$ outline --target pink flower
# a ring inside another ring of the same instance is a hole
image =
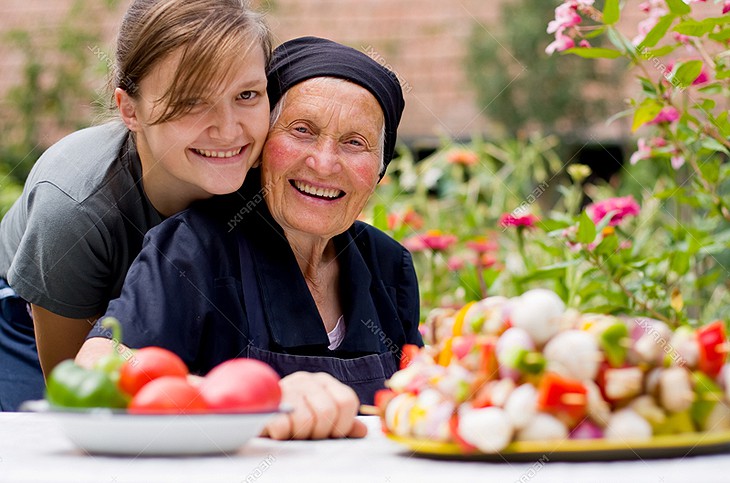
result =
[[[402,241],[403,246],[412,253],[416,253],[419,252],[424,251],[429,247],[425,244],[421,235],[415,235],[417,236],[408,237]]]
[[[481,268],[488,268],[497,267],[498,261],[496,257],[489,253],[482,253],[478,258],[477,262],[477,266]]]
[[[471,166],[475,165],[478,161],[478,155],[472,151],[464,149],[458,149],[450,152],[447,156],[447,161],[452,164],[460,164],[466,166]]]
[[[610,212],[614,212],[609,223],[610,226],[618,225],[625,217],[638,215],[640,211],[640,207],[633,197],[629,195],[625,197],[615,197],[591,204],[586,209],[593,222],[597,224]]]
[[[550,21],[547,28],[547,33],[552,34],[552,33],[561,32],[576,25],[580,24],[582,20],[580,16],[577,12],[577,5],[574,5],[570,2],[559,5],[555,10],[555,20]]]
[[[535,225],[539,220],[535,215],[531,214],[521,215],[517,215],[510,213],[504,213],[500,218],[499,225],[503,227],[526,227],[530,228],[535,226]]]
[[[722,13],[723,15],[729,12],[730,12],[730,0],[725,0],[724,5],[723,3]]]
[[[584,39],[580,41],[579,46],[583,48],[590,48],[591,46],[591,45],[588,40]]]
[[[680,115],[678,110],[672,106],[667,106],[662,109],[659,113],[653,120],[648,122],[648,124],[671,123],[679,119]]]
[[[464,268],[466,264],[465,260],[461,256],[455,255],[450,257],[447,261],[447,266],[450,271],[458,271]]]
[[[450,234],[444,234],[439,230],[430,230],[423,234],[414,236],[403,240],[402,244],[411,252],[417,252],[429,249],[436,251],[441,251],[445,250],[455,243],[457,242],[457,237]]]
[[[630,160],[630,165],[635,165],[638,161],[651,158],[651,148],[644,138],[639,138],[638,143],[638,150],[631,155]]]
[[[472,250],[479,254],[489,252],[493,252],[498,250],[499,246],[497,242],[493,240],[490,240],[486,237],[479,237],[472,240],[466,242],[466,246]]]
[[[685,159],[682,155],[675,154],[675,155],[671,157],[671,165],[675,170],[680,168],[684,165],[685,161]]]
[[[639,5],[639,8],[643,11],[649,14],[648,18],[638,23],[638,35],[632,39],[632,44],[637,45],[644,41],[646,36],[658,22],[660,18],[668,13],[664,0],[650,0]]]
[[[561,52],[568,49],[573,48],[575,44],[574,40],[570,37],[565,35],[559,31],[556,35],[556,39],[546,47],[545,52],[550,55],[557,51],[557,52]]]
[[[444,234],[439,230],[429,230],[426,234],[422,236],[423,240],[427,247],[435,251],[441,251],[445,250],[455,243],[457,242],[457,237],[450,234]]]

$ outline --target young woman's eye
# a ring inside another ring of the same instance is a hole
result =
[[[258,94],[254,91],[242,91],[238,96],[239,99],[244,100],[250,100],[254,99],[257,95]]]

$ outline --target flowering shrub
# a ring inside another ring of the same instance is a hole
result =
[[[698,18],[692,12],[695,1],[653,0],[643,3],[606,0],[599,11],[593,0],[568,0],[556,7],[554,20],[546,19],[548,33],[556,35],[545,52],[577,55],[585,58],[628,59],[638,80],[637,93],[621,116],[630,116],[638,147],[620,174],[621,183],[585,183],[591,172],[587,166],[566,163],[555,154],[556,139],[535,137],[523,142],[507,141],[492,144],[476,138],[470,145],[447,145],[418,164],[406,153],[393,163],[390,175],[399,182],[385,183],[377,191],[368,215],[377,226],[388,230],[388,213],[415,211],[421,225],[401,226],[389,232],[412,248],[421,283],[423,316],[437,306],[459,306],[487,295],[517,295],[530,288],[541,286],[554,289],[568,305],[584,311],[647,315],[674,325],[727,319],[730,302],[730,134],[727,100],[730,93],[730,2],[716,2],[717,16]],[[635,9],[645,16],[634,32],[620,25],[622,10]],[[600,36],[606,37],[612,47],[595,47]]]

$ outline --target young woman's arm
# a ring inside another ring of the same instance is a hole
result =
[[[86,336],[93,326],[97,318],[79,319],[68,318],[56,314],[31,303],[39,359],[44,376],[47,378],[53,368],[64,359],[74,359],[84,342]]]

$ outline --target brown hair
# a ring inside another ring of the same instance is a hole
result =
[[[204,97],[206,93],[219,87],[225,80],[236,61],[240,61],[251,48],[260,45],[264,52],[267,67],[271,56],[271,41],[270,32],[261,15],[251,10],[248,0],[135,0],[125,14],[118,36],[112,88],[122,88],[135,99],[139,94],[139,83],[161,61],[178,49],[182,48],[182,55],[172,83],[164,95],[155,101],[164,103],[165,108],[153,124],[174,120],[186,114],[192,107],[189,100]]]

